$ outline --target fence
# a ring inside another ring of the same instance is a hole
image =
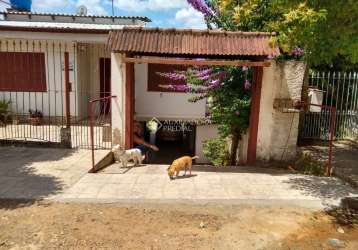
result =
[[[0,40],[0,142],[5,143],[25,142],[51,144],[55,146],[70,146],[74,148],[91,148],[90,135],[90,127],[88,109],[88,102],[92,99],[110,96],[110,57],[103,44],[89,44],[58,41],[34,40]],[[111,147],[107,137],[101,136],[111,127],[110,110],[97,109],[93,115],[102,119],[94,121],[94,135],[100,138],[106,138],[105,142],[97,140],[96,148],[107,149]]]
[[[113,98],[118,98],[115,96],[108,96],[89,101],[89,112],[90,132],[90,136],[92,164],[92,171],[95,171],[95,150],[103,148],[112,148],[112,130],[110,124],[110,118],[105,114],[111,113],[111,102]],[[107,123],[107,126],[103,126],[103,132],[99,133],[95,131],[96,127],[96,124],[100,124],[102,123]]]
[[[319,104],[336,107],[336,113],[335,130],[334,134],[336,139],[358,139],[358,73],[327,72],[311,72],[309,79],[309,97],[310,101]],[[329,128],[328,130],[329,121],[331,114],[326,109],[312,108],[304,113],[302,125],[300,131],[300,138],[310,138],[315,139],[328,140]]]

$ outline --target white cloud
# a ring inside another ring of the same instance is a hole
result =
[[[2,11],[7,10],[5,9],[9,7],[9,6],[5,4],[0,2],[0,11]]]
[[[149,11],[160,11],[173,9],[182,8],[186,6],[188,6],[186,0],[115,0],[116,7],[123,10],[128,11],[136,12]]]
[[[206,27],[203,14],[195,10],[191,7],[187,7],[189,8],[183,8],[177,11],[175,17],[175,21],[181,23],[182,28],[196,28],[201,29],[206,28]]]
[[[76,5],[77,7],[81,5],[82,5],[86,6],[88,10],[88,14],[105,15],[107,15],[108,14],[103,5],[102,5],[104,1],[102,0],[79,0]]]
[[[81,5],[82,5],[86,6],[88,10],[88,14],[92,14],[103,15],[108,14],[103,6],[106,2],[107,4],[108,0],[105,1],[101,0],[33,0],[33,10],[37,11],[38,12],[58,12],[59,10],[64,8],[69,9],[73,9],[74,14],[75,12],[77,7]]]
[[[71,0],[33,0],[33,5],[32,3],[33,8],[37,11],[38,9],[41,10],[53,9],[58,8],[62,8],[71,5],[73,5],[74,2]]]
[[[74,0],[33,0],[32,3],[32,9],[38,12],[43,11],[47,11],[54,10],[57,8],[61,8],[71,6],[69,7],[74,6]],[[0,10],[3,11],[10,7],[9,5],[5,4],[0,2]]]
[[[199,12],[193,9],[187,2],[187,0],[113,0],[116,7],[128,13],[148,12],[152,11],[161,12],[169,12],[171,16],[174,11],[176,15],[169,19],[163,19],[159,16],[153,20],[152,26],[171,26],[187,28],[206,28],[206,27],[203,15]],[[111,0],[33,0],[33,10],[37,12],[76,12],[76,8],[80,5],[85,5],[88,9],[88,14],[94,14],[103,15],[110,14],[111,4]],[[0,2],[0,10],[4,10],[8,7]]]

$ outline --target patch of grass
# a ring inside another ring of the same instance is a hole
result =
[[[294,170],[295,170],[300,173],[308,175],[323,176],[325,175],[326,169],[325,164],[322,162],[315,159],[309,154],[301,153],[294,165]]]
[[[3,124],[7,123],[10,119],[10,110],[9,112],[11,102],[9,101],[0,101],[0,125]]]

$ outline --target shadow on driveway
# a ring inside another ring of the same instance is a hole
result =
[[[31,204],[36,200],[40,200],[60,193],[67,187],[76,181],[86,173],[90,169],[89,155],[89,151],[70,149],[36,148],[14,147],[0,147],[0,200],[0,209],[10,209],[25,205]],[[7,199],[18,200],[13,202],[6,201]]]
[[[290,177],[288,180],[283,181],[283,183],[289,184],[290,188],[301,191],[303,194],[322,199],[333,199],[335,200],[344,197],[352,195],[354,191],[348,184],[345,184],[340,180],[336,178],[326,177],[306,176],[302,176],[298,175]]]

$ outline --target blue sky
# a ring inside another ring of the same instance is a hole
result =
[[[187,4],[186,0],[114,0],[115,11],[115,15],[136,16],[148,16],[153,21],[147,26],[160,27],[198,28],[205,28],[205,26],[202,14],[196,11],[190,6]],[[78,6],[85,5],[88,9],[89,14],[97,14],[112,15],[111,0],[32,0],[33,4],[32,11],[36,12],[75,13]],[[0,2],[0,10],[5,10],[6,5]]]

